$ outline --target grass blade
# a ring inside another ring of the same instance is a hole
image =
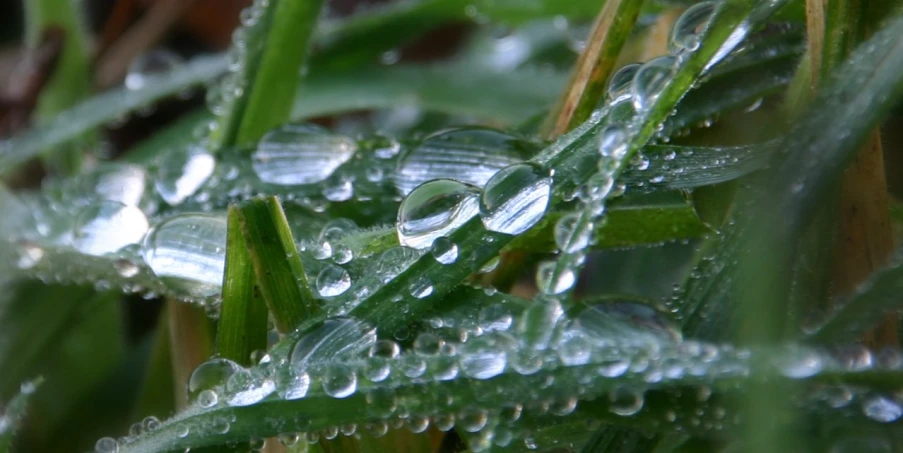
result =
[[[20,422],[24,417],[27,409],[28,401],[31,396],[43,382],[43,378],[38,378],[21,384],[20,390],[5,406],[0,412],[0,453],[10,453],[12,449],[13,438]]]

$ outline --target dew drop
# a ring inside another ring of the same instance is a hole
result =
[[[299,399],[305,397],[309,389],[311,380],[309,374],[305,372],[289,372],[287,376],[280,380],[278,391],[279,396],[284,399],[289,400]]]
[[[124,82],[125,87],[130,90],[138,90],[144,88],[155,73],[161,73],[170,71],[182,65],[182,58],[177,54],[171,51],[164,49],[154,49],[138,56],[130,62]]]
[[[203,363],[194,369],[189,379],[187,386],[187,392],[189,400],[193,401],[199,398],[201,393],[208,390],[212,391],[219,387],[223,386],[232,375],[242,370],[241,366],[231,360],[220,358],[214,358]]]
[[[457,416],[457,425],[465,431],[473,433],[479,432],[481,430],[485,427],[488,421],[488,414],[482,410],[472,409],[463,411]]]
[[[625,155],[627,151],[628,134],[624,126],[617,124],[609,124],[603,128],[599,135],[599,152],[602,157],[611,157],[615,159],[622,159]]]
[[[136,165],[115,163],[109,163],[98,167],[81,181],[81,185],[86,189],[103,200],[116,201],[129,206],[139,206],[144,196],[147,185],[148,176],[144,168]]]
[[[217,215],[195,214],[183,214],[166,220],[155,226],[145,238],[142,250],[143,258],[154,273],[158,277],[172,290],[194,297],[208,297],[219,293],[221,287],[225,262],[225,251],[227,226],[225,218]]]
[[[477,379],[489,379],[500,374],[505,370],[507,363],[507,355],[505,351],[500,349],[496,343],[486,336],[482,336],[473,339],[463,344],[460,349],[460,354],[459,361],[461,370],[466,376]]]
[[[162,155],[158,161],[158,173],[154,185],[157,192],[167,204],[174,206],[178,205],[191,196],[208,180],[213,173],[216,164],[213,156],[199,146],[194,146],[187,149],[178,149],[172,152]]]
[[[394,278],[411,264],[416,259],[418,255],[416,251],[409,247],[396,247],[386,251],[381,255],[376,267],[376,274],[379,278],[381,282],[386,283]]]
[[[24,270],[30,269],[36,266],[43,258],[45,253],[43,248],[41,248],[38,244],[28,241],[24,241],[19,243],[17,247],[18,257],[16,264],[19,269]]]
[[[357,389],[357,376],[353,370],[347,367],[341,365],[328,367],[324,373],[322,385],[323,389],[326,394],[335,398],[345,398],[354,394]]]
[[[298,374],[305,372],[311,366],[325,361],[358,354],[370,348],[376,341],[376,329],[365,322],[351,318],[339,317],[328,319],[320,326],[312,330],[299,339],[293,348],[290,358],[291,368]]]
[[[560,302],[554,299],[537,299],[526,308],[521,316],[517,328],[519,336],[524,345],[534,349],[542,350],[547,347],[557,324],[563,316],[564,312]]]
[[[351,278],[347,271],[342,267],[335,265],[328,265],[319,272],[316,283],[319,294],[323,297],[334,297],[343,294],[351,285]]]
[[[76,217],[73,235],[73,240],[76,248],[85,254],[97,256],[115,252],[126,246],[139,243],[144,237],[149,227],[148,221],[145,215],[139,208],[114,201],[102,201],[90,205],[83,209]]]
[[[810,349],[802,347],[789,347],[784,349],[783,353],[778,354],[773,360],[780,373],[787,377],[797,379],[810,377],[820,372],[823,367],[823,362],[819,354]]]
[[[612,413],[622,416],[630,416],[634,415],[640,411],[644,404],[644,398],[643,394],[637,391],[620,388],[609,392],[610,407],[609,408]]]
[[[309,124],[285,125],[266,134],[252,155],[252,167],[262,182],[281,185],[295,185],[310,184],[325,181],[343,164],[352,158],[357,149],[357,144],[352,139],[331,133],[324,128]]]
[[[677,20],[672,28],[669,46],[672,53],[676,53],[684,51],[694,51],[699,48],[701,36],[709,25],[716,9],[716,3],[709,1],[704,1],[696,4],[687,9]]]
[[[409,289],[412,296],[418,299],[422,299],[432,295],[434,288],[432,283],[428,277],[423,276],[414,281],[411,285]]]
[[[487,182],[480,199],[480,213],[483,224],[490,231],[513,235],[521,234],[536,224],[545,213],[550,201],[552,179],[549,173],[535,164],[521,163],[508,166],[497,173]]]
[[[396,225],[399,241],[402,245],[418,249],[425,249],[431,246],[434,240],[442,236],[446,236],[477,214],[479,192],[475,187],[448,179],[428,181],[414,189],[404,200],[399,208]]]
[[[226,381],[226,390],[228,397],[226,401],[230,406],[247,406],[258,402],[275,391],[275,383],[270,379],[262,375],[260,371],[255,369],[251,370],[243,369],[232,374]]]
[[[140,272],[140,268],[137,264],[132,261],[128,259],[118,259],[113,263],[116,271],[121,277],[126,278],[131,278],[136,276]]]
[[[566,253],[573,253],[584,249],[588,246],[592,236],[592,223],[582,220],[582,213],[569,213],[562,217],[556,222],[553,234],[558,249]]]
[[[671,56],[665,56],[656,58],[645,63],[637,70],[632,84],[633,104],[637,111],[643,110],[649,107],[657,98],[666,84],[674,74],[675,62],[675,58]]]
[[[552,295],[560,294],[572,288],[576,280],[576,273],[571,267],[567,266],[562,267],[558,270],[557,262],[550,260],[541,262],[537,268],[536,279],[537,287],[542,293]]]
[[[452,264],[458,259],[458,246],[448,238],[443,236],[442,236],[435,239],[430,250],[431,254],[436,260],[438,262],[445,265]]]
[[[119,450],[119,444],[114,438],[110,437],[103,437],[95,442],[94,453],[117,453]]]
[[[869,398],[863,402],[862,410],[865,415],[871,419],[883,423],[890,423],[900,418],[903,413],[903,407],[895,401],[883,396],[875,396]]]
[[[607,94],[610,102],[613,102],[628,98],[632,95],[632,86],[633,80],[637,71],[641,65],[637,63],[631,63],[623,66],[614,73],[609,81],[607,88]]]

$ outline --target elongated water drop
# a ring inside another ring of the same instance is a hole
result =
[[[672,53],[676,53],[684,51],[694,51],[699,48],[701,35],[703,34],[710,23],[716,9],[716,3],[709,1],[705,1],[695,4],[684,11],[675,23],[672,29],[670,38],[669,47]]]
[[[204,149],[198,146],[193,146],[186,149],[178,149],[163,155],[158,159],[158,171],[154,186],[159,195],[170,205],[178,205],[191,196],[209,179],[215,169],[215,158]]]
[[[263,182],[282,185],[297,185],[317,183],[325,180],[331,176],[337,168],[352,158],[357,149],[357,143],[349,138],[331,133],[324,128],[308,124],[283,126],[266,134],[252,155],[252,165],[256,174]]]
[[[422,183],[436,179],[452,179],[482,188],[494,174],[503,168],[531,157],[540,149],[539,145],[528,141],[521,137],[486,127],[464,127],[439,132],[428,137],[418,146],[412,149],[399,160],[396,176],[396,186],[402,194],[407,194]]]
[[[603,128],[599,135],[599,153],[603,158],[608,157],[619,159],[623,158],[627,152],[628,136],[626,128],[619,124],[616,123],[607,125]]]
[[[219,293],[221,287],[225,262],[226,231],[227,227],[225,218],[217,215],[197,214],[183,214],[167,220],[154,227],[145,239],[142,251],[144,259],[153,272],[172,290],[194,297],[208,297]]]
[[[656,58],[645,63],[639,68],[635,75],[632,86],[633,100],[633,104],[637,111],[641,111],[649,107],[657,98],[667,83],[673,76],[675,69],[675,58],[672,56],[665,56]]]
[[[301,338],[294,346],[290,358],[290,367],[298,373],[305,372],[309,367],[326,361],[359,354],[371,347],[376,341],[376,329],[365,322],[351,318],[340,317],[327,319],[322,325],[312,330]]]
[[[903,413],[903,406],[892,399],[882,396],[875,396],[867,399],[863,402],[862,409],[864,414],[871,419],[883,423],[890,423],[900,418]]]
[[[524,345],[534,349],[545,349],[548,345],[557,324],[564,314],[563,309],[560,302],[554,299],[536,299],[523,313],[520,319],[517,327],[518,335]]]
[[[585,221],[580,217],[584,214],[578,213],[569,213],[558,220],[555,225],[553,234],[557,247],[561,250],[567,253],[571,253],[585,249],[588,246],[592,236],[592,223]]]
[[[343,294],[351,285],[351,278],[347,271],[342,267],[335,265],[328,265],[320,271],[317,277],[316,283],[319,294],[324,297],[334,297]]]
[[[633,80],[637,71],[641,65],[637,63],[631,63],[623,66],[614,73],[608,83],[607,92],[609,102],[613,102],[628,98],[632,95],[632,86]]]
[[[194,369],[189,379],[187,386],[187,392],[189,400],[193,401],[199,398],[200,394],[205,391],[214,391],[225,385],[228,379],[234,374],[242,370],[241,366],[231,360],[219,358],[215,358],[202,363]]]
[[[418,249],[425,249],[430,247],[435,239],[449,234],[477,214],[479,192],[476,187],[451,180],[442,179],[427,182],[419,186],[406,197],[399,208],[396,225],[399,241],[402,245]]]
[[[128,245],[139,243],[144,238],[149,226],[147,218],[141,210],[134,206],[128,206],[116,201],[102,201],[88,206],[81,211],[76,218],[73,239],[76,248],[85,254],[94,255],[102,255],[118,251]]]
[[[546,212],[551,196],[551,187],[552,179],[549,172],[534,164],[523,163],[510,166],[500,171],[488,181],[480,199],[480,213],[483,224],[490,231],[513,235],[521,234],[536,224]]]

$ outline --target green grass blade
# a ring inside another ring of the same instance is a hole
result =
[[[267,198],[255,198],[239,206],[242,228],[249,248],[250,258],[261,294],[273,317],[278,330],[283,333],[290,332],[304,321],[317,314],[320,310],[318,302],[314,299],[285,214],[278,199],[272,196]]]
[[[11,453],[13,440],[17,429],[26,413],[29,400],[31,396],[43,383],[42,377],[22,383],[19,392],[8,401],[0,412],[0,453]]]
[[[267,345],[267,313],[266,306],[255,291],[255,275],[248,244],[244,231],[244,220],[238,208],[232,205],[228,210],[226,257],[223,284],[221,311],[217,330],[216,349],[218,355],[244,365],[251,365],[251,353],[257,350],[265,350]]]

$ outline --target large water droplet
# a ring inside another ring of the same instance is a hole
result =
[[[506,234],[515,235],[525,232],[539,221],[545,213],[550,200],[552,179],[550,174],[537,165],[526,163],[511,165],[500,171],[488,181],[480,199],[480,214],[484,225],[488,230]]]
[[[639,111],[649,107],[657,98],[667,83],[673,76],[675,69],[675,58],[671,56],[664,56],[656,58],[645,63],[641,66],[635,75],[632,86],[633,102],[635,108]]]
[[[695,51],[700,46],[700,38],[710,23],[716,8],[716,3],[709,1],[705,1],[696,4],[688,8],[678,19],[675,23],[671,31],[669,46],[672,53],[677,53],[683,51]]]
[[[343,268],[336,265],[328,265],[319,272],[316,283],[319,294],[323,297],[334,297],[343,294],[351,285],[351,279],[349,273]]]
[[[624,65],[614,73],[609,81],[607,88],[607,94],[609,98],[609,102],[613,102],[628,98],[632,95],[632,86],[633,80],[637,71],[641,65],[637,63]]]
[[[431,246],[434,240],[442,236],[446,236],[478,213],[479,192],[475,187],[452,180],[440,179],[425,183],[415,189],[405,199],[399,208],[396,227],[399,240],[402,245],[418,249],[425,249]]]
[[[141,210],[134,206],[128,206],[116,201],[102,201],[88,206],[81,211],[76,218],[73,236],[73,241],[76,248],[86,254],[98,256],[117,251],[128,245],[139,243],[144,238],[149,226],[147,218]]]
[[[774,357],[773,362],[777,367],[781,374],[790,378],[798,379],[810,377],[820,372],[824,365],[822,358],[817,352],[811,349],[803,347],[794,346],[784,348],[781,353]]]
[[[593,304],[578,315],[575,321],[575,325],[598,343],[616,342],[645,344],[663,341],[680,341],[682,336],[678,326],[670,317],[649,303],[626,301],[614,301],[610,302]]]
[[[487,336],[481,336],[468,341],[461,346],[459,360],[461,371],[467,376],[477,379],[488,379],[496,376],[500,374],[505,370],[507,363],[507,355],[506,351],[502,350],[497,343]]]
[[[224,270],[227,223],[222,216],[199,214],[184,214],[169,219],[159,224],[146,236],[142,252],[145,261],[154,273],[158,277],[171,289],[195,297],[208,297],[216,294],[220,291]]]
[[[312,365],[318,364],[328,360],[351,356],[361,353],[376,342],[376,329],[361,321],[351,318],[329,318],[320,326],[312,330],[305,335],[295,344],[290,357],[290,366],[299,374],[305,371]]]
[[[179,204],[192,195],[209,179],[215,168],[215,158],[201,147],[193,146],[186,149],[181,149],[162,155],[158,161],[158,173],[155,182],[155,188],[159,195],[169,204],[174,206]]]
[[[273,380],[263,375],[261,371],[256,369],[241,369],[230,376],[226,382],[226,391],[228,395],[227,403],[231,406],[247,406],[255,403],[261,400],[275,391],[275,384]]]
[[[864,414],[871,419],[883,423],[890,423],[900,418],[903,413],[903,407],[897,402],[889,398],[882,396],[875,396],[867,399],[863,402],[862,409]]]
[[[178,54],[166,49],[154,49],[138,56],[132,60],[128,67],[127,74],[124,81],[125,87],[130,90],[137,90],[145,87],[149,79],[153,74],[167,72],[179,67],[182,63],[182,59]]]
[[[399,161],[396,176],[396,186],[402,194],[407,194],[420,184],[435,179],[452,179],[479,187],[483,187],[493,174],[510,165],[524,160],[530,157],[540,149],[538,145],[515,135],[485,127],[465,127],[440,132],[427,137],[421,144],[404,155]]]
[[[231,360],[219,358],[215,358],[200,364],[192,373],[187,384],[187,392],[189,399],[193,401],[199,398],[200,394],[205,391],[215,391],[218,387],[222,387],[233,374],[242,370],[241,366]]]
[[[326,180],[339,167],[350,159],[357,150],[356,142],[349,138],[331,133],[323,127],[307,124],[301,125],[285,125],[266,134],[252,155],[252,165],[255,172],[262,181],[273,184],[286,185],[312,184]]]

